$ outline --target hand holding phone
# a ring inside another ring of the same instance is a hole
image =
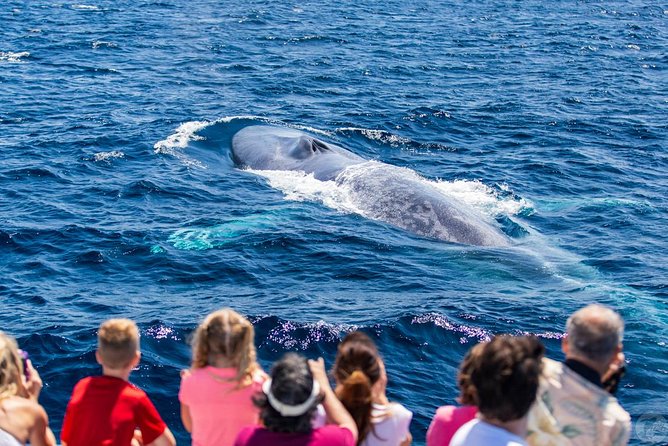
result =
[[[611,394],[615,394],[618,388],[622,378],[626,372],[626,367],[625,358],[624,354],[620,352],[613,362],[610,366],[607,372],[603,375],[602,380],[603,388]]]
[[[24,372],[25,381],[24,385],[29,397],[37,401],[39,395],[43,386],[42,380],[38,372],[33,367],[28,355],[24,350],[20,350],[19,352],[21,356]]]
[[[29,358],[29,354],[24,350],[19,349],[18,351],[22,361],[23,372],[25,377],[26,381],[30,381],[30,369],[28,365]]]

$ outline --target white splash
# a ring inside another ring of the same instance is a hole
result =
[[[357,208],[351,201],[345,188],[339,187],[335,181],[321,181],[314,178],[313,174],[307,174],[301,171],[287,171],[257,170],[247,169],[248,172],[261,176],[267,179],[270,186],[284,193],[286,200],[293,201],[308,201],[319,202],[330,208],[346,213],[352,213],[363,214],[363,211]]]
[[[383,130],[378,130],[368,129],[353,127],[346,127],[337,129],[337,131],[344,131],[357,132],[361,134],[368,139],[385,143],[389,144],[394,146],[402,144],[408,144],[412,141],[410,139],[398,136]]]
[[[183,151],[188,145],[190,141],[204,140],[202,137],[195,134],[213,123],[209,121],[191,121],[182,124],[176,129],[174,133],[163,140],[159,141],[154,144],[154,153],[173,156],[189,167],[194,167],[206,169],[206,165],[200,161],[189,157]]]
[[[12,63],[22,63],[26,61],[21,60],[30,56],[30,53],[26,51],[20,52],[0,52],[0,61],[4,61]]]
[[[203,138],[194,134],[198,131],[212,124],[208,121],[191,121],[181,124],[172,135],[169,135],[166,139],[159,141],[154,144],[155,153],[165,153],[172,154],[171,151],[176,148],[183,148],[187,147],[188,143],[193,140],[202,140]]]
[[[105,41],[97,40],[92,42],[92,48],[94,49],[98,49],[103,47],[110,48],[115,48],[118,46],[114,43]]]
[[[101,152],[94,154],[93,160],[96,162],[107,161],[112,160],[110,159],[124,158],[125,156],[124,152],[118,151],[112,151],[108,152]]]
[[[93,11],[97,11],[101,10],[101,8],[97,6],[93,5],[77,4],[72,4],[69,6],[73,9],[78,10]]]
[[[452,181],[436,180],[438,181],[425,180],[433,185],[442,192],[472,206],[490,216],[507,215],[517,215],[525,209],[533,207],[527,199],[502,198],[490,187],[478,180],[456,180]],[[507,192],[510,188],[505,184],[503,188]]]

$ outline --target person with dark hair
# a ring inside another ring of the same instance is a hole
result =
[[[358,445],[367,446],[408,446],[412,440],[409,428],[413,413],[398,403],[390,403],[386,395],[387,377],[384,364],[375,344],[366,334],[357,331],[348,334],[339,345],[333,372],[336,383],[335,393],[356,422],[359,433]]]
[[[473,366],[471,373],[471,381],[475,387],[476,401],[478,408],[478,418],[463,425],[455,434],[450,444],[452,446],[519,446],[526,445],[524,438],[527,428],[527,414],[536,397],[541,370],[541,362],[544,352],[544,347],[537,338],[528,336],[515,337],[507,335],[501,335],[494,338],[483,346],[479,359]]]
[[[531,445],[557,444],[580,445],[626,445],[630,436],[630,416],[621,406],[613,395],[624,371],[624,358],[622,347],[624,324],[620,315],[608,307],[594,304],[582,308],[569,317],[566,324],[566,336],[561,343],[566,359],[563,363],[544,358],[542,375],[537,400],[530,410],[527,442]]]
[[[478,343],[471,348],[468,352],[460,365],[457,378],[457,383],[460,390],[460,395],[457,400],[462,406],[457,407],[451,405],[439,407],[434,416],[428,430],[426,440],[427,446],[448,446],[454,434],[461,426],[475,418],[477,413],[476,400],[476,392],[471,379],[472,370],[479,359],[485,343]]]
[[[263,392],[254,397],[254,402],[260,410],[260,416],[263,426],[250,426],[243,428],[236,438],[235,446],[352,446],[356,444],[358,432],[354,420],[336,397],[329,383],[326,373],[323,359],[307,361],[304,357],[295,353],[289,353],[273,365],[270,379],[264,382],[262,388]],[[323,406],[330,424],[317,428],[312,428],[312,421],[319,404]]]

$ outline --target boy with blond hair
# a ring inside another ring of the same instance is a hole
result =
[[[171,432],[167,427],[144,391],[128,382],[130,373],[140,361],[139,332],[135,323],[128,319],[111,319],[101,324],[98,334],[97,362],[102,366],[102,376],[87,377],[79,381],[74,388],[65,416],[61,436],[62,446],[90,446],[113,445],[123,446],[144,444],[148,446],[174,446],[176,442]]]

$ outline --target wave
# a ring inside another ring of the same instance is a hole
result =
[[[496,334],[484,327],[456,320],[439,313],[424,313],[422,314],[408,314],[382,323],[364,324],[331,323],[323,320],[312,322],[303,322],[280,318],[272,315],[249,315],[248,317],[255,327],[259,335],[261,344],[273,344],[287,350],[307,350],[319,343],[338,343],[347,333],[359,330],[378,335],[389,332],[401,332],[422,344],[441,339],[444,332],[459,337],[459,344],[471,342],[477,343],[489,340]],[[177,341],[185,340],[195,327],[191,325],[187,327],[173,327],[157,321],[142,331],[143,335],[158,339],[171,339]],[[517,329],[512,335],[533,335],[545,340],[558,340],[564,337],[564,332],[545,330],[534,332]]]

